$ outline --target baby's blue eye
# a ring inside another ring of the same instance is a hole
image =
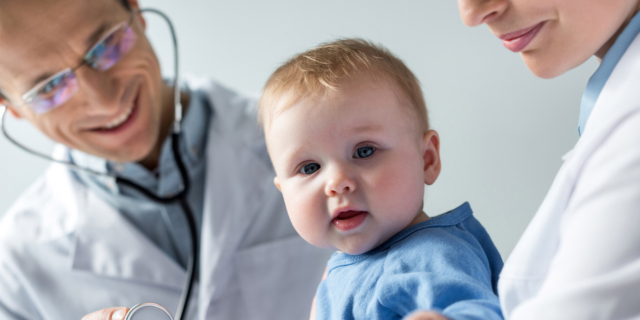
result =
[[[318,170],[320,169],[320,165],[316,163],[311,163],[307,164],[300,169],[300,173],[308,175],[312,174]]]
[[[375,148],[370,146],[365,146],[367,147],[362,147],[357,149],[354,154],[354,158],[366,158],[370,157],[374,153],[376,149]]]

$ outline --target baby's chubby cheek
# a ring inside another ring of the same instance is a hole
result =
[[[378,206],[387,208],[397,212],[416,211],[422,202],[424,194],[424,176],[421,168],[421,164],[406,158],[404,166],[388,166],[384,170],[380,170],[368,183],[373,192],[367,197]]]
[[[327,227],[328,229],[329,217],[325,215],[326,209],[322,203],[315,202],[307,197],[300,191],[288,190],[283,187],[282,191],[287,211],[292,224],[296,231],[304,240],[313,245],[318,247],[327,248],[330,246],[326,237]]]

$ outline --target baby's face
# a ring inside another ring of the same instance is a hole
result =
[[[297,232],[307,241],[316,246],[335,249],[351,254],[360,254],[378,246],[409,225],[429,219],[422,211],[425,176],[425,152],[430,163],[432,160],[434,138],[436,143],[435,154],[437,158],[437,135],[433,130],[424,135],[411,108],[401,105],[390,86],[372,81],[352,81],[342,85],[339,91],[332,91],[321,97],[305,99],[273,117],[265,134],[276,173],[275,183],[282,192],[290,218]]]

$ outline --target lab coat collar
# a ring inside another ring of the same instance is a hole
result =
[[[70,268],[75,271],[88,272],[101,276],[153,284],[159,286],[182,290],[186,273],[184,269],[153,244],[124,217],[102,200],[77,179],[75,172],[60,164],[52,164],[46,174],[46,184],[51,186],[51,197],[55,200],[48,210],[42,217],[42,223],[47,225],[38,236],[38,243],[44,243],[70,236],[75,240],[70,257]],[[54,159],[69,161],[70,152],[67,147],[57,146],[53,152]]]
[[[64,148],[66,152],[65,156],[67,160],[82,168],[85,168],[96,172],[103,173],[109,172],[108,163],[105,159],[79,151],[79,150]],[[115,194],[119,192],[116,179],[110,176],[99,176],[80,171],[75,173],[82,179],[89,179],[95,181],[98,185],[103,187],[110,192]]]

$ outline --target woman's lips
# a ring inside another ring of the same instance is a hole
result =
[[[362,224],[368,213],[369,212],[363,211],[355,211],[351,210],[340,213],[337,217],[332,220],[333,225],[338,229],[342,231],[347,231],[356,228]]]
[[[541,22],[535,26],[523,29],[503,35],[499,37],[503,42],[504,47],[514,52],[519,52],[525,49],[529,43],[533,40],[538,33],[540,29],[544,26],[545,22]]]

